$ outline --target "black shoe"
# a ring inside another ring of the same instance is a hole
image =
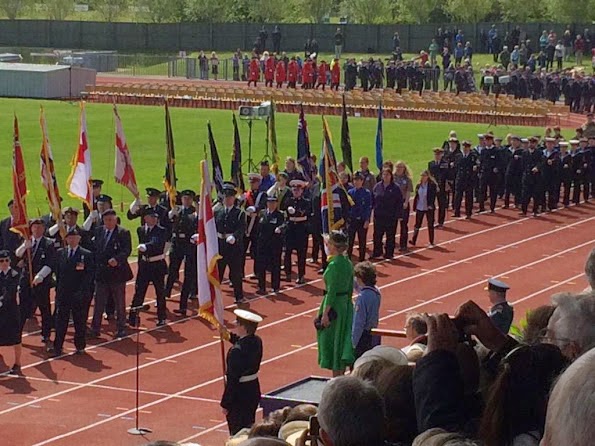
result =
[[[130,315],[128,321],[128,325],[132,327],[136,328],[137,324],[137,319],[135,315]]]
[[[237,299],[235,300],[235,304],[238,306],[245,304],[248,302],[246,298],[245,297],[241,297],[243,298]]]
[[[491,209],[490,212],[491,214],[495,214],[495,212],[496,214],[495,209]]]
[[[187,310],[185,309],[174,309],[173,312],[183,317],[186,317],[187,315]]]
[[[285,281],[290,282],[292,281],[291,275],[290,274],[286,274],[285,278],[284,279]]]
[[[322,275],[324,273],[325,269],[326,268],[320,268],[317,272],[318,275]]]
[[[296,284],[298,285],[302,285],[306,283],[305,279],[303,278],[305,277],[298,277],[297,281],[296,279]]]
[[[9,375],[18,376],[23,376],[22,369],[21,371],[21,366],[15,364],[8,372]]]
[[[80,355],[86,354],[85,353],[85,349],[83,348],[81,349],[76,349],[75,354]]]
[[[273,293],[277,294],[280,293],[280,289],[278,288],[274,288],[273,291]]]
[[[461,216],[461,214],[459,213],[454,213],[453,217],[456,218],[462,217]]]
[[[440,223],[435,227],[439,228],[443,228],[444,224],[442,223]]]
[[[61,357],[63,353],[62,352],[61,350],[55,350],[51,353],[50,358],[56,358]]]
[[[100,337],[100,333],[92,330],[88,330],[85,337],[88,339],[96,339]]]
[[[124,330],[120,331],[118,331],[115,336],[115,338],[119,339],[124,338],[127,336],[127,332]]]
[[[416,244],[416,242],[412,240],[410,240],[409,243],[413,246],[417,245]]]
[[[155,325],[158,327],[164,326],[166,325],[166,321],[164,320],[158,320],[157,324]]]
[[[471,215],[466,215],[465,219],[469,220],[473,217]]]
[[[197,295],[193,294],[189,295],[188,299],[191,300],[198,300],[198,299]]]
[[[260,288],[256,291],[256,295],[257,294],[262,296],[267,294],[267,292],[265,288]]]

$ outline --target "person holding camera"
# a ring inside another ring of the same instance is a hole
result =
[[[333,231],[330,235],[328,241],[329,262],[323,276],[325,284],[324,296],[315,323],[317,329],[318,357],[318,362],[321,368],[332,370],[334,377],[343,375],[346,367],[354,363],[354,349],[352,343],[353,305],[351,299],[353,288],[353,266],[345,254],[348,247],[348,237],[341,232]]]

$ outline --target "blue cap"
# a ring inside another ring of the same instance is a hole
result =
[[[498,292],[505,293],[509,289],[510,289],[509,285],[495,278],[490,278],[488,281],[488,289],[491,290]]]

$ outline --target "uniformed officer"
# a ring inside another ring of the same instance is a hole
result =
[[[505,334],[507,334],[513,321],[514,311],[513,307],[509,305],[506,299],[506,295],[507,291],[510,287],[503,282],[494,278],[490,278],[488,281],[488,287],[486,288],[490,302],[492,306],[489,311],[488,315],[496,327]]]
[[[144,212],[144,225],[137,228],[137,232],[139,243],[138,248],[138,269],[135,286],[135,291],[129,315],[129,325],[133,327],[137,326],[137,309],[143,305],[149,283],[153,284],[156,296],[158,320],[157,326],[163,326],[166,322],[166,304],[164,292],[164,279],[167,272],[167,267],[164,252],[166,240],[166,232],[164,228],[158,225],[159,214],[153,210],[149,209]]]
[[[237,327],[234,333],[229,333],[224,327],[220,328],[221,336],[233,343],[233,347],[228,351],[226,361],[226,380],[224,393],[220,403],[223,412],[226,417],[230,434],[234,435],[242,429],[251,427],[255,421],[255,415],[261,396],[258,374],[263,353],[262,339],[255,334],[259,323],[263,321],[261,317],[248,311],[237,309],[233,312],[237,318]]]
[[[63,219],[62,221],[51,226],[47,231],[49,238],[53,239],[55,249],[58,250],[65,246],[65,241],[63,238],[62,234],[66,235],[69,232],[76,229],[81,237],[80,246],[88,250],[92,251],[93,249],[92,234],[89,232],[82,229],[77,223],[79,210],[70,206],[69,206],[62,209],[62,215]]]
[[[543,161],[543,154],[537,148],[537,138],[531,137],[529,140],[529,146],[526,152],[523,153],[522,162],[523,169],[522,180],[522,210],[520,215],[525,216],[527,213],[529,202],[533,199],[533,212],[534,216],[538,216],[539,208],[541,201],[541,172]]]
[[[471,151],[471,145],[470,141],[463,141],[463,150],[462,154],[455,163],[455,182],[454,189],[455,191],[453,207],[455,217],[460,217],[460,209],[464,195],[465,201],[465,211],[467,220],[471,218],[473,207],[473,190],[477,173],[477,155]]]
[[[159,200],[161,193],[157,188],[147,187],[146,192],[147,204],[142,204],[140,199],[135,199],[131,204],[127,213],[128,220],[132,220],[143,217],[143,210],[147,208],[151,208],[159,214],[159,225],[169,231],[171,226],[168,216],[168,209],[160,204]]]
[[[179,279],[179,272],[182,262],[184,263],[184,281],[182,287],[180,298],[180,309],[173,311],[182,315],[186,315],[188,297],[192,293],[196,279],[196,248],[191,239],[193,235],[197,233],[197,218],[193,204],[195,192],[188,189],[180,192],[181,200],[181,205],[176,205],[173,209],[168,212],[168,216],[172,230],[171,235],[171,245],[169,253],[169,263],[167,280],[164,293],[167,300],[171,297],[172,290],[174,283]]]
[[[236,198],[236,188],[233,182],[225,182],[223,186],[223,205],[217,208],[214,213],[218,239],[219,239],[219,253],[221,257],[218,262],[219,277],[222,282],[226,266],[229,267],[229,278],[233,287],[235,300],[236,304],[240,304],[245,302],[243,291],[243,273],[244,255],[243,257],[244,238],[246,230],[246,217],[244,212],[235,204]]]
[[[573,184],[573,203],[577,206],[580,202],[581,187],[583,192],[583,198],[586,202],[589,197],[588,158],[585,153],[587,141],[586,137],[581,139],[575,143],[571,140],[572,146],[571,150],[572,158]],[[577,149],[577,144],[579,145]]]
[[[359,254],[359,261],[361,262],[365,260],[366,247],[367,243],[367,233],[371,217],[372,209],[372,196],[371,192],[363,187],[364,181],[364,176],[359,172],[354,173],[354,187],[348,192],[354,204],[350,210],[348,220],[349,247],[348,248],[347,255],[350,259],[352,255],[356,234],[358,238]]]
[[[292,196],[288,201],[287,211],[289,220],[286,233],[286,248],[284,264],[284,269],[287,281],[291,281],[291,257],[294,249],[297,253],[298,276],[296,284],[305,284],[305,272],[306,256],[308,236],[308,219],[312,212],[312,208],[310,200],[303,197],[304,189],[308,183],[301,180],[291,180],[290,185],[292,192]]]
[[[262,175],[255,173],[248,174],[250,189],[243,195],[243,206],[246,217],[246,224],[247,226],[244,241],[244,254],[243,258],[245,264],[246,256],[249,254],[252,259],[256,257],[258,238],[258,226],[260,218],[260,212],[267,207],[267,194],[259,189],[262,179]]]
[[[7,204],[10,214],[11,215],[1,221],[0,222],[0,249],[9,251],[11,258],[11,267],[16,268],[17,258],[16,260],[15,251],[21,243],[21,238],[20,234],[9,230],[12,226],[15,211],[14,206],[14,201],[11,199]]]
[[[72,317],[75,331],[74,342],[77,354],[82,354],[86,346],[86,328],[87,308],[90,298],[95,266],[92,252],[79,246],[82,235],[76,227],[65,235],[66,247],[59,250],[57,254],[56,271],[56,330],[53,355],[57,357],[62,355],[62,349],[70,317]]]
[[[459,141],[456,136],[451,136],[448,141],[448,145],[444,150],[443,158],[448,162],[448,170],[446,184],[446,197],[447,209],[451,207],[454,203],[456,171],[456,165],[462,154]]]
[[[559,166],[560,162],[559,157],[559,152],[555,147],[555,138],[546,137],[545,139],[544,160],[541,172],[543,185],[541,203],[543,211],[547,210],[551,211],[557,208],[559,197]]]
[[[501,179],[502,168],[500,163],[498,151],[493,144],[494,138],[491,134],[484,135],[486,143],[486,147],[482,149],[479,158],[479,178],[480,182],[479,193],[479,212],[485,212],[485,202],[487,198],[488,189],[489,187],[490,212],[495,214],[495,208],[498,195],[499,183]]]
[[[281,261],[286,223],[285,215],[277,209],[278,205],[276,197],[267,197],[266,210],[260,210],[257,236],[258,236],[257,248],[255,259],[255,272],[258,279],[258,294],[262,295],[266,295],[266,280],[265,278],[267,270],[271,272],[271,284],[274,292],[277,293],[280,289]]]
[[[428,170],[438,185],[437,200],[438,198],[438,227],[443,227],[445,221],[447,206],[448,208],[448,196],[446,190],[449,171],[449,164],[448,160],[444,158],[444,150],[441,148],[434,148],[434,160],[428,163]]]
[[[559,144],[560,150],[559,163],[560,161],[559,174],[559,180],[560,184],[558,187],[559,191],[562,185],[564,188],[564,193],[562,199],[563,206],[567,208],[570,204],[570,194],[572,183],[572,156],[568,149],[570,142],[560,141]]]
[[[104,181],[100,179],[91,179],[92,187],[92,210],[85,202],[83,205],[84,214],[84,218],[87,219],[87,218],[93,210],[97,210],[97,199],[101,194]]]
[[[19,306],[17,298],[17,292],[20,276],[19,272],[11,267],[11,253],[7,250],[0,250],[0,347],[14,346],[14,364],[8,372],[11,375],[21,375],[22,333],[21,327]],[[3,362],[7,362],[6,355]]]
[[[83,230],[93,233],[95,229],[103,225],[102,216],[105,211],[113,208],[112,197],[108,195],[104,194],[99,194],[95,199],[95,209],[89,213],[84,222],[82,226]],[[120,221],[117,222],[120,224]]]
[[[510,205],[510,196],[514,195],[514,205],[518,208],[521,203],[521,196],[522,164],[522,160],[524,151],[521,145],[521,138],[514,134],[511,138],[511,146],[505,150],[509,151],[508,160],[509,158],[505,173],[505,185],[504,208],[508,209]]]

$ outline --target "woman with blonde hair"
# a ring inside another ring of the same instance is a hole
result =
[[[324,296],[315,323],[317,330],[318,356],[318,362],[321,368],[332,370],[334,377],[343,375],[346,368],[354,363],[354,348],[352,344],[352,329],[354,310],[352,302],[353,284],[353,265],[345,254],[348,247],[348,237],[339,231],[334,231],[329,235],[328,246],[329,261],[323,276],[325,284]]]
[[[410,201],[413,191],[412,174],[410,169],[404,161],[398,160],[395,166],[394,177],[395,184],[400,188],[403,199],[403,211],[397,223],[400,228],[399,251],[402,252],[407,252],[408,228],[408,223],[410,211]]]
[[[429,247],[434,247],[434,229],[435,207],[435,202],[438,189],[438,185],[434,179],[430,174],[428,170],[424,170],[420,176],[420,180],[415,189],[414,208],[416,212],[416,217],[413,237],[410,242],[414,247],[425,216],[427,223],[429,238]]]

